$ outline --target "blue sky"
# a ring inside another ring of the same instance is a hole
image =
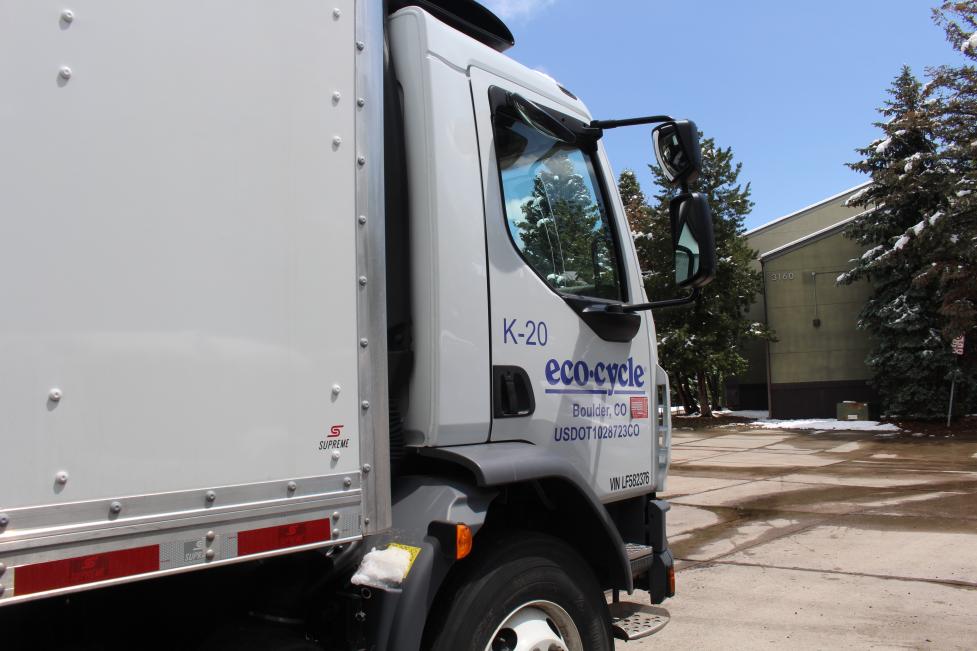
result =
[[[620,118],[659,113],[694,119],[701,130],[723,146],[730,146],[743,166],[741,180],[751,182],[756,205],[746,224],[749,229],[866,181],[843,164],[856,159],[854,149],[875,139],[879,131],[872,126],[890,83],[905,62],[922,78],[926,66],[962,62],[929,18],[935,0],[567,0],[483,0],[507,22],[517,41],[508,54],[526,65],[549,73],[581,98],[596,118]],[[653,160],[649,126],[608,131],[604,141],[616,174],[627,167],[635,170],[648,195],[652,181],[646,165]]]

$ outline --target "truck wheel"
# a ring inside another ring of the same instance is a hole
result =
[[[570,547],[558,539],[538,534],[515,532],[502,539],[476,540],[475,548],[479,552],[457,569],[461,571],[450,579],[432,612],[425,646],[433,651],[612,651],[613,647],[606,604],[601,588],[586,562]]]

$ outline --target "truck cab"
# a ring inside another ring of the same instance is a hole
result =
[[[663,482],[667,466],[667,428],[655,426],[657,391],[667,381],[656,360],[653,322],[648,312],[620,316],[621,325],[603,325],[607,307],[645,301],[643,284],[615,180],[599,138],[552,134],[525,112],[544,108],[564,124],[584,128],[593,120],[582,103],[548,76],[523,66],[444,23],[419,7],[406,7],[389,18],[391,60],[402,95],[410,230],[410,290],[413,325],[414,367],[406,389],[405,443],[420,449],[517,442],[538,448],[581,475],[602,502],[650,492]]]
[[[504,55],[513,38],[503,23],[475,1],[335,0],[327,11],[315,3],[258,3],[247,10],[177,1],[149,12],[149,3],[105,0],[81,11],[61,10],[56,34],[44,7],[0,0],[22,36],[7,33],[8,53],[47,65],[50,52],[79,52],[76,70],[63,64],[53,87],[33,68],[0,67],[17,99],[0,126],[13,145],[0,160],[10,190],[0,200],[0,222],[14,234],[0,250],[5,278],[37,268],[0,291],[15,317],[0,328],[0,363],[18,370],[0,381],[0,406],[11,415],[2,436],[8,454],[24,461],[13,476],[0,479],[0,617],[31,647],[30,623],[80,617],[109,603],[137,632],[157,624],[152,614],[192,590],[223,604],[218,615],[199,616],[168,632],[184,646],[314,649],[532,649],[599,650],[658,631],[669,619],[659,604],[676,593],[663,499],[672,445],[668,378],[658,361],[652,309],[690,302],[715,273],[711,222],[704,198],[688,190],[700,164],[695,124],[661,115],[625,120],[597,120],[568,88]],[[650,302],[602,136],[605,129],[657,123],[652,140],[659,163],[681,189],[670,205],[677,280],[693,294]],[[67,115],[76,129],[56,136],[41,118]],[[123,638],[87,631],[80,643],[112,646]],[[181,52],[167,54],[168,29],[180,32]],[[207,25],[223,36],[220,51],[207,35]],[[119,52],[144,52],[139,68]],[[80,641],[52,631],[51,644]],[[157,608],[134,608],[137,593]],[[151,177],[165,169],[165,192]]]
[[[387,211],[388,228],[406,218],[410,253],[402,288],[387,290],[409,295],[413,368],[402,385],[390,384],[392,403],[403,417],[403,441],[414,468],[434,472],[445,463],[467,470],[485,511],[475,517],[475,545],[507,545],[527,534],[549,537],[583,559],[600,587],[617,592],[643,587],[657,604],[675,592],[672,563],[664,531],[667,505],[654,495],[664,488],[671,450],[667,375],[658,363],[652,312],[623,309],[633,304],[649,305],[616,181],[601,141],[602,131],[580,99],[549,76],[519,64],[501,53],[509,39],[486,15],[480,29],[427,3],[405,3],[388,17],[389,50],[399,103],[390,110],[402,125],[406,206]],[[660,611],[616,603],[606,619],[622,637],[651,632],[667,620]],[[459,614],[481,598],[449,583],[434,604],[455,602]],[[490,638],[507,649],[498,631],[477,630],[463,624],[445,635],[451,640]],[[497,558],[461,562],[451,573],[481,578]],[[408,473],[401,483],[395,478],[394,523],[397,531],[399,485],[410,500],[416,479]],[[627,618],[653,623],[628,629]],[[516,605],[507,621],[524,618]],[[498,628],[501,610],[486,620]],[[456,622],[459,615],[448,612],[440,618]],[[400,171],[387,167],[388,182]],[[529,608],[536,616],[548,616],[543,609]],[[707,270],[694,270],[702,283]]]

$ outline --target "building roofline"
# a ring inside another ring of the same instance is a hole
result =
[[[872,181],[867,181],[853,187],[788,214],[778,218],[745,232],[743,236],[748,237],[753,235],[814,209],[838,199],[846,195],[851,194],[870,185]]]
[[[852,221],[864,214],[864,212],[852,216],[820,230],[788,243],[775,248],[758,256],[761,263],[780,256],[807,245],[835,234],[840,231]]]

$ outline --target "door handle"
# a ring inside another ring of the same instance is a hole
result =
[[[530,378],[525,370],[516,366],[493,366],[493,409],[495,418],[501,418],[522,417],[531,415],[535,409],[535,401]]]

